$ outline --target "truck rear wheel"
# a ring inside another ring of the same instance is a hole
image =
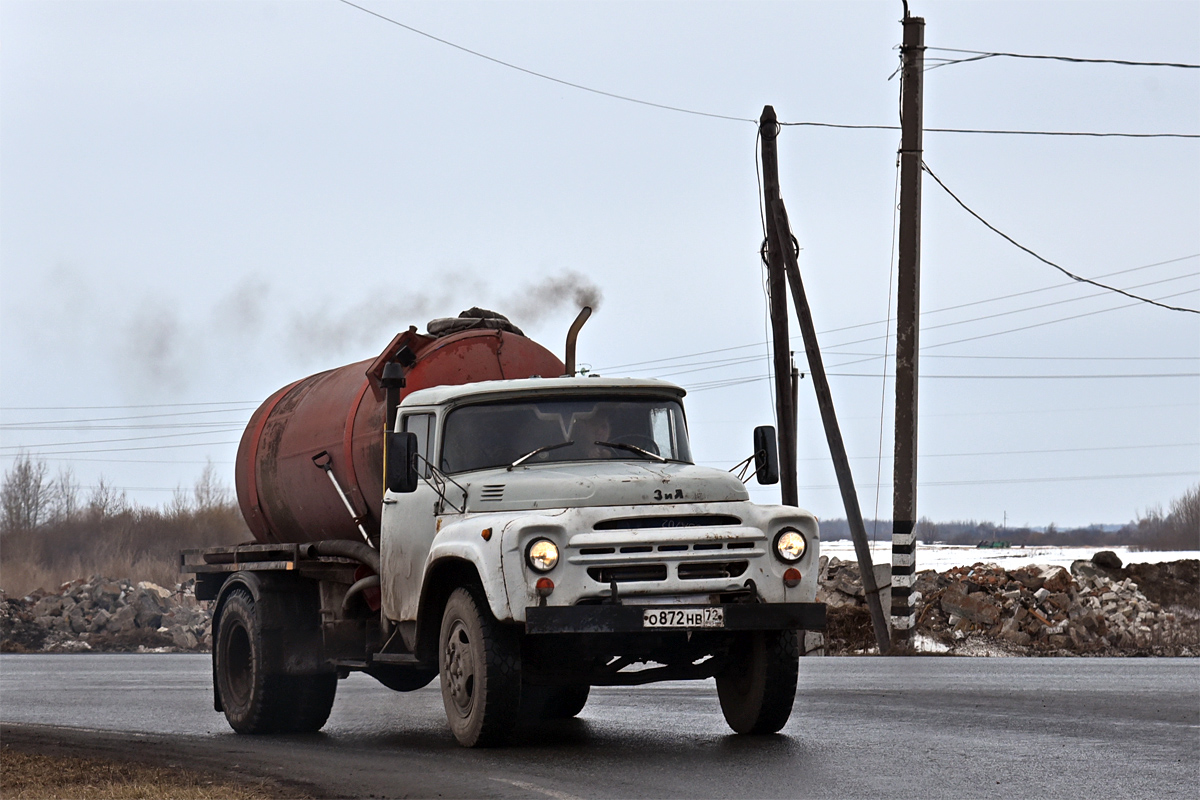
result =
[[[320,729],[328,719],[336,692],[337,674],[291,675],[270,671],[263,634],[264,622],[261,609],[247,590],[233,590],[223,603],[213,653],[215,677],[222,707],[229,724],[237,733],[250,734],[312,732]]]
[[[485,601],[476,592],[459,587],[450,596],[445,606],[439,640],[439,664],[443,700],[450,727],[457,741],[466,747],[490,746],[502,743],[514,727],[521,700],[521,676],[520,643],[515,632],[500,624],[493,616]]]
[[[794,701],[798,678],[799,651],[796,631],[755,631],[736,643],[734,660],[716,678],[718,694],[722,710],[727,722],[734,731],[741,734],[764,734],[777,732],[787,723]]]

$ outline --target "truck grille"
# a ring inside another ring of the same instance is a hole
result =
[[[678,567],[678,577],[682,580],[694,580],[734,578],[743,574],[748,569],[748,561],[718,562],[703,562],[681,563]]]
[[[696,527],[737,526],[741,525],[741,519],[728,515],[677,515],[673,516],[648,516],[619,519],[602,520],[594,525],[594,530],[623,530]]]
[[[618,583],[650,581],[662,581],[667,579],[667,568],[665,564],[641,564],[635,565],[596,567],[589,568],[587,572],[592,579],[600,583],[608,584],[614,581]]]

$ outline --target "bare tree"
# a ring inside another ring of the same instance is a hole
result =
[[[52,521],[67,521],[75,518],[80,512],[80,491],[81,487],[70,466],[60,467],[57,477],[49,485],[49,516]]]
[[[1172,539],[1181,547],[1188,549],[1194,549],[1200,546],[1200,484],[1197,484],[1171,503],[1171,512],[1167,519],[1171,532]]]
[[[47,466],[42,459],[35,461],[26,451],[20,451],[15,459],[12,469],[5,472],[3,485],[0,489],[0,526],[5,532],[31,530],[43,520],[50,499],[49,486],[46,480]]]
[[[108,516],[119,514],[126,510],[128,505],[125,493],[121,491],[119,492],[107,483],[103,476],[100,476],[88,499],[88,515],[95,519],[102,519]]]
[[[209,460],[194,487],[195,509],[200,512],[224,507],[229,504],[229,491],[220,481],[213,463]]]
[[[190,499],[187,492],[183,489],[181,485],[177,485],[172,495],[171,499],[166,505],[164,509],[165,513],[170,517],[177,519],[189,515],[192,511]]]

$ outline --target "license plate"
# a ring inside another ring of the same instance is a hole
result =
[[[643,616],[643,628],[724,628],[723,607],[699,607],[697,608],[666,608],[644,609]]]

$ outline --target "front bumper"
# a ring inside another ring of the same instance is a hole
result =
[[[724,610],[724,623],[723,627],[667,628],[644,627],[644,609],[649,607],[658,609],[662,606],[620,605],[602,605],[592,604],[560,607],[538,606],[525,608],[527,634],[603,633],[703,631],[711,634],[726,631],[782,630],[823,630],[826,626],[826,606],[822,603],[732,603],[719,606]]]

